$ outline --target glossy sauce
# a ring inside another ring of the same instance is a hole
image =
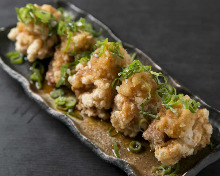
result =
[[[108,136],[108,131],[111,127],[111,123],[108,121],[103,121],[99,119],[88,117],[84,117],[83,121],[72,116],[68,116],[73,122],[76,128],[79,130],[81,134],[87,138],[96,146],[106,154],[113,157],[116,157],[114,153],[113,146],[113,141],[116,140],[119,149],[120,159],[122,159],[129,163],[135,174],[139,176],[150,175],[154,175],[151,171],[152,167],[162,165],[158,162],[150,148],[149,143],[142,138],[140,133],[136,138],[132,138],[126,137],[121,134],[117,134],[116,136],[112,137]],[[180,169],[177,175],[183,175],[201,160],[212,151],[208,145],[207,147],[201,150],[195,155],[187,158],[180,161]],[[43,90],[35,90],[44,100],[47,105],[56,110],[61,111],[55,108],[54,100],[50,97],[49,93],[55,89],[51,86],[50,86],[45,82],[43,86]],[[136,154],[129,151],[129,143],[134,140],[140,141],[142,145],[142,149],[140,153]],[[73,94],[71,91],[66,89],[65,92],[68,94]],[[112,131],[113,135],[116,131]]]

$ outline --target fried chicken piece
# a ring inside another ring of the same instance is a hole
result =
[[[60,72],[61,72],[60,68],[63,64],[67,64],[73,61],[74,59],[74,58],[63,52],[61,51],[63,50],[57,49],[55,53],[54,52],[54,56],[49,65],[49,66],[48,70],[46,74],[46,80],[47,80],[49,85],[54,85],[59,82],[60,76]]]
[[[61,39],[61,47],[58,49],[56,51],[53,58],[50,63],[48,71],[46,75],[46,79],[50,85],[54,85],[54,84],[58,83],[58,82],[60,78],[60,68],[63,64],[67,64],[72,62],[74,61],[74,57],[69,55],[75,52],[79,53],[84,51],[91,50],[91,49],[96,42],[96,40],[90,33],[83,31],[81,32],[74,32],[73,37],[72,35],[71,41],[67,49],[66,48],[68,41],[68,40],[66,37],[62,36]]]
[[[155,154],[156,158],[164,164],[169,165],[173,165],[177,163],[181,158],[185,158],[188,156],[195,154],[199,150],[203,148],[210,143],[210,137],[212,133],[212,127],[208,120],[209,113],[207,109],[198,109],[196,113],[193,113],[189,110],[183,108],[182,103],[177,106],[173,108],[178,112],[179,116],[177,116],[169,109],[162,108],[158,114],[160,120],[155,120],[151,123],[149,127],[143,134],[144,139],[149,141],[152,149],[155,150]],[[184,98],[189,99],[186,95]]]
[[[135,137],[140,130],[139,127],[139,122],[141,118],[145,118],[148,116],[141,114],[140,113],[141,109],[141,105],[144,99],[148,97],[149,97],[149,90],[151,95],[150,101],[149,99],[145,104],[144,109],[144,110],[152,114],[157,114],[158,110],[160,106],[160,100],[156,95],[157,85],[152,76],[149,72],[145,71],[140,72],[142,73],[136,73],[130,77],[126,80],[125,78],[122,82],[122,83],[117,89],[118,94],[116,96],[114,102],[114,107],[111,116],[111,122],[113,126],[117,131],[121,132],[125,135],[131,137]]]
[[[117,59],[113,56],[108,47],[111,43],[106,43],[106,48],[103,54],[98,57],[92,56],[89,62],[85,65],[79,64],[76,68],[76,74],[72,76],[68,79],[72,89],[75,93],[79,102],[78,103],[77,108],[84,114],[91,117],[98,117],[104,119],[108,119],[111,114],[107,111],[113,107],[113,101],[115,94],[112,88],[112,82],[117,76],[120,71],[120,67],[124,67],[131,63],[131,58],[123,47],[119,45],[119,51],[123,56],[123,58],[120,57]],[[100,48],[98,48],[95,53],[99,52]]]
[[[34,62],[37,58],[40,59],[44,59],[44,58],[52,56],[54,51],[54,47],[57,43],[59,40],[57,35],[49,35],[49,28],[47,23],[44,23],[38,22],[38,24],[35,24],[34,20],[33,20],[26,24],[22,22],[18,22],[16,27],[11,29],[11,30],[8,35],[8,38],[13,41],[16,41],[15,48],[16,46],[16,51],[18,51],[26,55],[27,55],[27,59],[31,62]],[[48,12],[53,16],[55,20],[53,21],[51,25],[56,25],[58,20],[61,16],[61,13],[51,6],[49,5],[45,5],[39,6],[35,4],[34,7],[41,10]]]

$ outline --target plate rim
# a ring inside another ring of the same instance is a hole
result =
[[[118,167],[124,171],[127,175],[131,176],[135,176],[135,173],[129,163],[122,159],[114,157],[108,155],[103,152],[88,139],[82,134],[77,129],[72,121],[69,117],[62,113],[53,109],[46,104],[42,97],[33,91],[30,87],[30,82],[22,75],[14,70],[9,66],[5,62],[0,55],[0,65],[3,70],[14,79],[19,82],[25,91],[28,96],[39,104],[41,108],[54,118],[59,120],[66,125],[69,129],[78,139],[92,150],[97,155],[104,160]],[[50,1],[50,3],[56,3],[54,4],[63,3],[69,5],[71,9],[86,16],[92,21],[96,23],[105,29],[113,39],[117,41],[122,42],[124,46],[131,48],[146,58],[159,70],[166,74],[171,82],[177,87],[181,86],[185,90],[194,96],[194,98],[199,100],[204,105],[220,114],[220,111],[213,107],[209,105],[198,96],[194,94],[187,88],[182,84],[181,84],[172,77],[162,68],[149,57],[149,56],[139,49],[130,44],[123,42],[112,32],[110,28],[103,23],[92,15],[76,6],[72,3],[67,1],[61,0],[56,0],[54,1]],[[201,160],[192,168],[183,175],[188,176],[196,175],[198,173],[207,166],[220,159],[220,144],[216,146],[216,151],[209,154]],[[0,28],[0,32],[4,32],[5,30],[10,28],[15,25],[9,25],[8,27],[4,27]]]

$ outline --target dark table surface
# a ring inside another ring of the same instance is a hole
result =
[[[220,108],[220,38],[220,0],[214,0],[210,1],[202,0],[183,0],[179,1],[173,0],[140,0],[136,1],[132,0],[71,0],[77,6],[89,12],[109,26],[121,40],[134,45],[142,50],[155,60],[159,65],[167,70],[171,75],[212,106],[216,108]],[[76,176],[89,175],[99,176],[125,175],[123,171],[103,161],[85,146],[60,122],[52,118],[46,113],[34,102],[28,98],[19,84],[0,69],[0,150],[0,176],[45,176],[72,175]],[[16,23],[16,16],[14,8],[22,6],[29,2],[38,2],[42,3],[43,1],[24,0],[20,1],[16,0],[0,0],[0,27]],[[216,162],[209,166],[199,173],[199,176],[205,176],[210,175],[215,176],[219,175],[220,167],[220,159]]]

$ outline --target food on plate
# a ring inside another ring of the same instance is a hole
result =
[[[184,108],[182,103],[174,107],[174,108],[178,114],[178,116],[169,109],[163,107],[158,114],[158,119],[155,119],[149,126],[147,130],[143,133],[143,137],[150,142],[151,148],[155,150],[155,154],[156,158],[164,164],[169,165],[173,165],[177,163],[181,158],[185,158],[190,155],[196,154],[196,152],[210,143],[210,137],[212,133],[212,129],[211,125],[208,120],[209,112],[205,109],[199,109],[194,113],[189,110]],[[188,96],[184,96],[182,100],[192,100]]]
[[[65,21],[61,21],[58,26],[58,35],[61,39],[60,46],[57,48],[53,58],[50,63],[48,71],[46,75],[46,79],[50,85],[58,84],[58,83],[60,79],[60,74],[61,66],[67,64],[68,64],[74,61],[74,58],[77,58],[86,56],[92,52],[93,47],[96,42],[96,40],[94,37],[94,30],[93,30],[91,25],[90,24],[85,22],[85,19],[81,18],[81,19],[75,22],[70,22],[69,20]]]
[[[83,17],[74,22],[70,15],[66,15],[62,10],[58,10],[49,5],[39,5],[28,4],[20,9],[16,9],[19,21],[16,27],[12,29],[8,35],[8,38],[16,42],[16,52],[12,52],[7,54],[13,64],[23,64],[23,56],[26,55],[29,62],[33,62],[31,69],[33,72],[30,77],[32,83],[35,83],[38,89],[42,89],[44,77],[47,84],[54,88],[50,95],[54,100],[56,108],[81,120],[87,117],[97,117],[110,122],[112,126],[109,130],[109,136],[114,137],[119,133],[134,139],[135,137],[143,132],[142,139],[149,141],[152,151],[155,152],[155,156],[163,165],[152,169],[157,172],[169,173],[174,169],[171,175],[175,175],[178,170],[179,166],[178,162],[183,158],[193,155],[210,143],[210,137],[212,133],[212,127],[209,121],[209,113],[207,109],[199,109],[200,103],[190,98],[188,95],[178,94],[175,88],[171,86],[167,77],[163,74],[159,72],[155,72],[151,66],[145,66],[138,60],[134,60],[136,52],[131,57],[120,42],[111,42],[100,37],[101,32],[96,32],[92,25],[87,22]],[[135,140],[128,145],[129,151],[135,154],[142,152],[142,145],[139,141]],[[115,139],[113,142],[113,151],[118,158],[121,156],[120,147]],[[41,60],[47,58],[50,62],[47,70]],[[77,110],[84,116],[84,118],[74,111]],[[113,127],[116,133],[111,134]]]
[[[143,111],[148,112],[150,116],[150,114],[157,114],[161,105],[160,98],[156,95],[156,91],[158,86],[152,75],[149,72],[150,67],[145,67],[139,62],[141,61],[136,60],[126,67],[123,71],[119,73],[120,77],[115,80],[115,84],[121,82],[121,85],[116,85],[117,94],[114,100],[114,106],[113,110],[111,114],[111,122],[113,126],[117,131],[122,132],[125,136],[135,137],[140,130],[139,123],[140,120],[147,117],[142,113],[139,112]],[[143,100],[150,99],[145,103],[143,105]],[[149,122],[152,119],[148,119]]]
[[[15,50],[27,55],[27,59],[31,62],[35,61],[37,59],[43,59],[52,56],[54,52],[54,47],[59,41],[58,37],[56,34],[56,29],[59,21],[62,16],[61,12],[49,5],[44,5],[40,6],[31,4],[27,4],[26,6],[18,9],[18,7],[16,10],[19,22],[18,22],[16,27],[11,29],[10,33],[8,34],[8,38],[14,41],[16,41],[15,45],[17,49]]]
[[[79,64],[76,68],[76,73],[68,78],[68,80],[71,85],[71,89],[76,95],[79,102],[78,103],[77,108],[84,114],[91,117],[98,117],[102,119],[108,119],[110,115],[109,111],[113,106],[113,102],[115,94],[112,88],[112,81],[116,78],[122,67],[124,67],[131,62],[131,58],[121,44],[117,42],[108,42],[108,39],[103,42],[98,42],[96,45],[96,49],[91,56],[90,61],[86,64]]]

